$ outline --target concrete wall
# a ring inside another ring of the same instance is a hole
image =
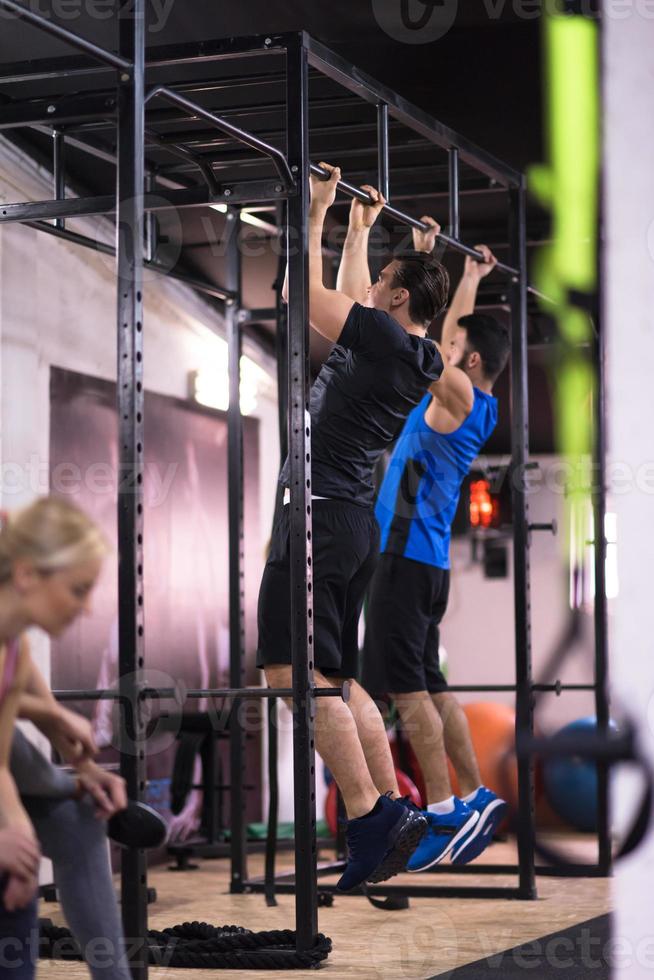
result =
[[[654,767],[654,608],[651,570],[654,553],[653,486],[654,438],[652,432],[654,397],[651,376],[654,353],[654,131],[654,12],[641,9],[620,17],[607,9],[603,22],[605,183],[604,188],[605,251],[603,268],[605,287],[604,325],[607,330],[607,392],[609,427],[609,464],[620,468],[621,480],[611,488],[611,507],[617,516],[619,595],[611,606],[610,645],[613,702],[618,711],[627,713],[638,727],[640,750]],[[643,845],[617,865],[613,892],[617,908],[614,931],[617,942],[613,976],[646,979],[654,970],[654,933],[651,910],[651,890],[654,877],[654,834],[651,829]],[[627,774],[614,780],[612,800],[617,831],[622,831],[634,814],[641,792],[640,782]]]

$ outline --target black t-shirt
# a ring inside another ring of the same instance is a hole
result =
[[[385,448],[397,438],[409,413],[421,401],[430,385],[441,376],[443,363],[436,345],[430,340],[409,334],[388,313],[354,303],[338,340],[312,387],[310,395],[312,495],[349,500],[368,507],[374,500],[373,472],[376,463]],[[280,479],[284,487],[289,485],[289,463],[287,458]]]

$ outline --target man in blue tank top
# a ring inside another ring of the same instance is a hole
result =
[[[391,693],[426,781],[428,831],[409,861],[408,871],[423,871],[449,856],[454,864],[467,863],[483,851],[506,812],[506,804],[482,784],[465,714],[450,692],[439,665],[439,625],[448,601],[450,535],[462,481],[497,423],[497,402],[491,391],[506,363],[510,352],[509,331],[490,316],[473,313],[480,280],[491,272],[497,260],[486,246],[476,246],[485,256],[484,263],[466,257],[464,271],[443,324],[441,350],[446,366],[440,378],[410,414],[395,447],[377,498],[376,515],[381,531],[380,556],[371,587],[364,652],[363,684],[372,695]],[[413,232],[416,248],[431,252],[435,242],[435,232]],[[453,796],[447,766],[449,755],[458,777],[462,799]]]

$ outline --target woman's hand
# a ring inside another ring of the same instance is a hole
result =
[[[38,873],[41,856],[40,846],[33,833],[28,827],[6,827],[0,830],[0,870],[7,872],[18,877],[29,878]]]
[[[36,895],[38,888],[38,873],[41,854],[40,847],[30,826],[20,826],[18,827],[6,827],[0,830],[0,870],[9,875],[2,900],[5,908],[10,912],[26,907]]]
[[[83,716],[59,705],[45,724],[41,724],[41,729],[65,762],[74,765],[86,759],[92,759],[98,752],[91,723]]]
[[[11,875],[7,884],[2,899],[6,911],[12,912],[27,907],[37,894],[38,888],[38,876],[34,875],[27,878],[23,878]]]
[[[80,792],[89,794],[96,805],[96,814],[99,818],[108,819],[117,812],[127,807],[127,797],[125,780],[116,774],[104,770],[91,760],[87,760],[77,766],[77,775]]]

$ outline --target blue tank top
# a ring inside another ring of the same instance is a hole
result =
[[[431,397],[428,393],[408,417],[394,450],[378,495],[375,511],[381,531],[381,551],[396,554],[443,569],[449,568],[449,550],[451,526],[457,507],[461,484],[478,452],[491,434],[497,423],[497,399],[474,387],[474,401],[472,410],[459,428],[448,434],[438,433],[426,424],[425,415]]]

